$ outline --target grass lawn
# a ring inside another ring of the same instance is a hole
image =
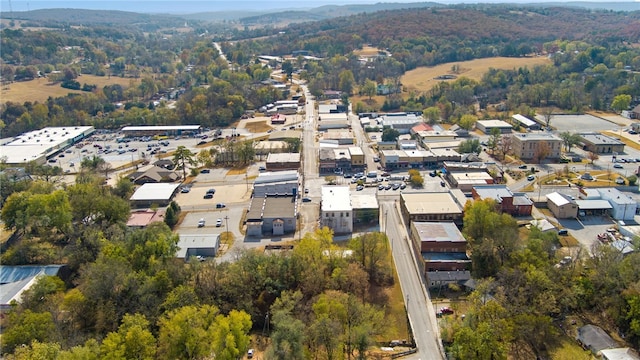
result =
[[[255,121],[249,122],[248,120],[245,124],[245,128],[252,133],[263,133],[268,131],[269,130],[273,129],[273,127],[272,126],[268,124],[266,120],[257,120],[259,121]]]
[[[490,68],[503,69],[516,69],[520,67],[532,67],[538,65],[543,65],[551,63],[549,59],[545,57],[530,57],[520,58],[497,57],[493,58],[485,58],[468,61],[448,63],[430,67],[421,67],[407,72],[400,78],[406,93],[413,91],[424,92],[429,90],[435,85],[442,81],[455,81],[455,79],[449,80],[436,80],[435,77],[442,75],[454,75],[458,77],[466,77],[474,80],[479,81],[482,77]],[[453,65],[459,65],[460,71],[456,74],[451,71]]]
[[[559,340],[561,342],[557,348],[550,350],[549,354],[552,360],[587,360],[594,359],[590,352],[583,349],[580,346],[576,341],[565,336],[561,336]]]
[[[228,176],[233,175],[238,175],[245,174],[247,170],[246,166],[241,168],[233,168],[229,170],[228,171],[226,175]]]
[[[4,103],[9,101],[13,102],[22,103],[29,101],[36,102],[34,101],[45,102],[50,96],[54,98],[59,97],[63,97],[70,93],[80,94],[85,92],[78,90],[73,90],[62,88],[59,83],[51,83],[48,79],[42,78],[29,81],[15,82],[1,87],[0,92],[0,102]],[[81,84],[96,85],[98,89],[102,89],[105,85],[120,84],[125,89],[140,82],[140,79],[127,78],[89,75],[85,74],[75,79]]]

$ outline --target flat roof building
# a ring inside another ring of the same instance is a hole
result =
[[[269,171],[294,170],[300,169],[301,159],[301,153],[270,153],[267,158],[266,163],[266,169]]]
[[[372,194],[351,194],[351,202],[353,210],[353,219],[354,225],[359,224],[363,224],[365,225],[379,222],[379,206],[376,195]]]
[[[130,198],[130,200],[135,207],[149,207],[153,204],[160,206],[167,206],[173,198],[181,184],[179,183],[146,183],[139,187]]]
[[[518,133],[512,135],[512,149],[515,156],[523,160],[529,160],[534,159],[544,151],[547,155],[542,158],[553,159],[559,159],[563,142],[562,139],[551,133],[541,132],[535,133]]]
[[[39,164],[44,164],[47,159],[89,136],[95,131],[94,126],[67,126],[63,127],[49,127],[24,133],[15,137],[10,141],[4,145],[0,146],[0,156],[4,157],[4,162],[9,165],[23,165],[29,162],[34,161]]]
[[[498,129],[502,134],[506,134],[511,133],[513,128],[511,124],[501,120],[477,120],[476,123],[476,128],[486,134],[491,134],[492,129]]]
[[[460,203],[459,199],[450,192],[425,192],[411,193],[403,192],[400,196],[400,205],[402,214],[404,219],[407,224],[411,222],[431,222],[450,221],[454,222],[458,225],[462,225],[463,212],[464,204]]]
[[[175,257],[187,261],[192,257],[212,258],[215,257],[219,248],[220,238],[220,234],[179,234],[178,250]]]
[[[127,126],[122,128],[120,132],[124,133],[125,137],[162,135],[171,136],[187,134],[195,134],[200,133],[201,125],[176,125],[174,126]]]
[[[582,138],[583,150],[584,150],[599,154],[603,154],[620,153],[624,151],[625,144],[619,140],[602,134],[596,133],[583,133],[578,135]]]
[[[476,186],[472,188],[472,195],[474,199],[483,199],[492,198],[500,207],[500,211],[515,216],[530,216],[533,206],[533,202],[523,193],[514,193],[505,185],[497,184],[499,185],[488,185]]]
[[[572,218],[576,218],[578,215],[578,205],[574,199],[567,195],[558,192],[554,192],[546,195],[547,199],[547,205],[549,209],[554,215],[557,219]]]
[[[279,236],[290,233],[295,233],[296,228],[297,210],[297,197],[291,196],[281,195],[277,196],[253,197],[246,216],[247,230],[247,235],[254,236],[260,236],[267,235]]]
[[[514,114],[516,115],[512,115],[512,120],[517,124],[520,126],[530,130],[540,130],[540,124],[535,121],[528,118],[520,114]]]
[[[322,225],[331,228],[336,233],[351,233],[353,230],[353,208],[351,203],[350,190],[350,186],[322,186],[322,192],[321,209],[320,214],[321,218],[320,221]]]

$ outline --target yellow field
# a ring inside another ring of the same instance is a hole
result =
[[[409,92],[414,91],[422,92],[430,90],[433,86],[442,81],[455,81],[455,79],[449,80],[438,80],[434,78],[441,75],[456,75],[458,78],[463,76],[475,80],[480,80],[484,74],[491,68],[502,69],[515,69],[526,66],[531,67],[537,65],[550,64],[551,62],[548,58],[544,57],[510,58],[508,57],[498,57],[494,58],[486,58],[460,62],[442,64],[432,67],[422,67],[409,71],[402,76],[401,81],[405,91]],[[461,70],[456,74],[452,73],[452,67],[457,64]]]
[[[48,79],[40,78],[31,81],[17,82],[2,86],[0,90],[0,102],[4,103],[10,101],[20,103],[27,101],[34,101],[44,102],[50,96],[55,98],[65,96],[69,93],[83,93],[83,91],[66,89],[61,87],[59,83],[51,84]],[[138,84],[140,79],[113,77],[106,76],[102,77],[84,74],[76,79],[81,85],[85,84],[96,85],[99,90],[106,85],[119,84],[127,89],[131,84]]]
[[[377,55],[379,52],[381,50],[376,47],[373,47],[365,45],[362,49],[357,49],[352,52],[355,54],[361,56],[370,56]]]

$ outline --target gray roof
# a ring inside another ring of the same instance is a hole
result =
[[[624,145],[624,143],[616,139],[602,134],[596,133],[584,133],[579,135],[584,141],[594,145]]]
[[[288,171],[266,172],[260,173],[256,179],[254,183],[255,184],[275,183],[280,182],[295,180],[297,182],[299,175],[297,170],[286,170]]]
[[[294,218],[296,215],[297,207],[296,198],[292,196],[268,196],[266,197],[254,197],[251,202],[246,217],[247,221],[253,221],[262,220],[266,218],[270,219],[279,218]]]
[[[12,300],[19,301],[23,291],[27,290],[31,286],[32,286],[38,276],[44,275],[53,276],[57,275],[60,269],[64,265],[47,265],[43,266],[36,265],[32,266],[0,266],[0,308],[10,304]]]
[[[503,198],[509,198],[513,197],[513,193],[511,191],[506,185],[485,185],[481,186],[475,186],[473,187],[475,191],[482,199],[491,198],[495,200],[499,203],[501,203]]]
[[[578,329],[577,340],[590,350],[595,354],[604,349],[611,348],[615,348],[619,347],[617,343],[601,328],[597,326],[589,324],[582,327]]]
[[[442,281],[457,282],[466,281],[471,279],[470,271],[431,271],[427,273],[427,278],[431,281]]]
[[[438,242],[453,242],[466,243],[466,240],[456,225],[452,222],[413,222],[412,225],[416,230],[420,238],[419,241]]]

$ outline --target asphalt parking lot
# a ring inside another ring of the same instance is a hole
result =
[[[617,130],[619,126],[611,122],[588,114],[582,115],[552,115],[550,126],[561,132],[568,131],[573,133],[580,132],[597,132],[605,130]],[[539,115],[535,117],[544,124],[544,116]]]
[[[605,232],[609,228],[613,227],[615,223],[609,216],[586,216],[580,219],[558,219],[559,224],[564,228],[568,230],[573,237],[591,254],[594,243],[599,243],[596,236],[601,233]]]

